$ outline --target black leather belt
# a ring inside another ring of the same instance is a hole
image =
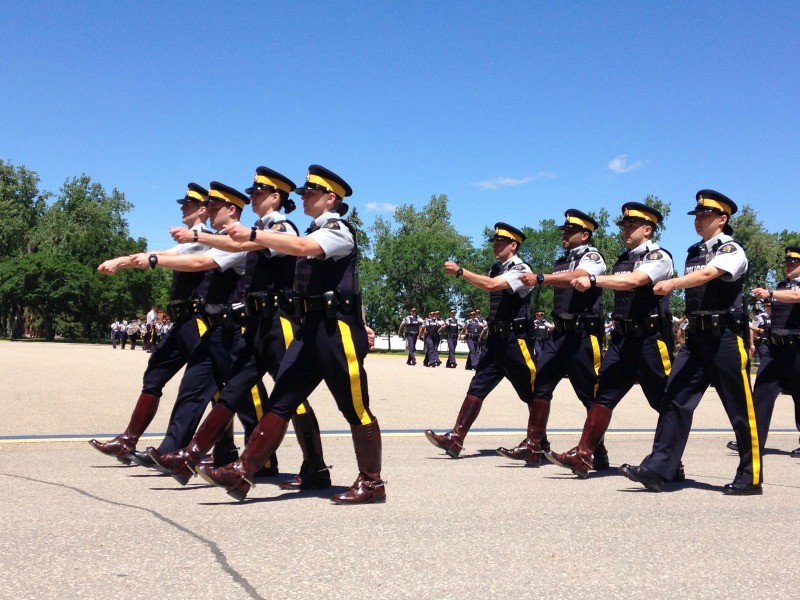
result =
[[[179,323],[187,321],[200,312],[200,306],[198,301],[186,300],[174,300],[168,302],[167,311],[172,321],[176,323]]]
[[[717,337],[722,335],[724,329],[729,329],[735,333],[740,334],[745,326],[744,322],[744,318],[741,313],[735,312],[731,313],[716,313],[697,315],[689,315],[687,318],[687,331],[691,334],[710,334]]]
[[[215,327],[220,325],[231,326],[241,326],[247,314],[243,303],[235,306],[227,305],[207,305],[203,316],[210,327]]]
[[[616,319],[613,324],[616,332],[622,335],[634,335],[637,337],[642,337],[656,333],[660,328],[660,318],[657,316],[652,316],[642,320],[638,319]]]
[[[307,314],[316,313],[323,313],[326,318],[336,318],[338,311],[345,314],[354,314],[360,303],[358,294],[335,291],[329,291],[319,295],[299,296],[294,298],[295,311],[297,316],[301,318]]]
[[[263,318],[268,318],[274,316],[275,312],[280,307],[280,298],[278,293],[272,292],[252,292],[247,295],[245,299],[245,304],[247,315],[252,316],[259,316]]]
[[[770,343],[777,346],[787,346],[791,347],[800,346],[800,334],[787,334],[785,335],[771,334],[769,338]]]
[[[602,335],[603,331],[603,325],[599,316],[593,313],[580,313],[571,318],[566,318],[555,315],[553,316],[555,329],[559,332],[573,332],[583,330],[590,334],[598,336]]]

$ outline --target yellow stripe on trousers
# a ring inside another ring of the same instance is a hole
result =
[[[594,335],[590,335],[593,357],[593,365],[596,376],[599,374],[602,358],[598,337]],[[599,384],[599,379],[594,386],[593,395],[597,396],[596,395]]]
[[[279,317],[284,341],[285,349],[288,349],[289,346],[294,339],[295,335],[291,322],[289,319],[283,317]],[[296,415],[301,415],[306,414],[305,403],[301,403],[296,410]]]
[[[671,362],[669,352],[667,347],[664,341],[657,339],[656,341],[664,369],[665,374],[669,375],[671,371]]]
[[[740,355],[742,383],[744,387],[750,433],[753,471],[753,479],[752,483],[757,486],[760,482],[761,460],[759,438],[756,424],[756,420],[748,370],[747,371],[748,357],[741,337],[737,336],[737,343]]]
[[[532,359],[527,343],[524,339],[517,339],[524,360],[530,372],[530,378],[531,386],[533,386],[536,374],[536,370],[534,362]]]
[[[337,321],[342,340],[343,348],[347,361],[349,375],[351,395],[353,400],[353,406],[360,421],[363,425],[367,425],[372,422],[370,416],[364,406],[361,386],[359,365],[352,337],[352,333],[348,324],[340,320]]]

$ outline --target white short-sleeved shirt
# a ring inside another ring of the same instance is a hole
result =
[[[179,244],[171,248],[169,251],[180,255],[185,254],[192,254],[206,252],[209,248],[209,246],[196,242],[185,243]],[[198,233],[210,231],[203,224],[199,224],[191,228],[191,231],[197,231]]]
[[[243,251],[239,252],[234,252],[226,251],[214,248],[210,248],[205,254],[213,260],[223,272],[229,269],[233,269],[238,275],[243,275],[245,271],[246,256],[247,252]],[[217,235],[226,235],[218,233]]]
[[[271,233],[277,233],[297,236],[296,230],[288,221],[287,217],[282,213],[274,211],[260,218],[256,222],[256,228],[260,224],[262,229]],[[265,248],[264,251],[268,252],[270,256],[280,257],[286,254],[273,249]]]
[[[520,280],[520,276],[525,273],[532,273],[530,267],[518,256],[515,255],[501,265],[501,272],[495,277],[500,277],[507,281],[513,293],[517,294],[521,297],[525,297],[531,293],[533,286],[527,286]]]
[[[568,258],[570,262],[574,262],[574,258],[580,254],[583,253],[577,263],[571,270],[583,269],[590,275],[600,275],[606,273],[606,265],[602,256],[596,248],[585,244],[572,249],[568,252]]]
[[[316,241],[323,250],[323,254],[307,258],[323,260],[327,258],[342,258],[350,254],[355,246],[355,240],[349,228],[343,223],[340,214],[333,212],[327,212],[314,219],[314,224],[319,228],[307,235]]]
[[[748,260],[742,247],[729,235],[722,233],[704,242],[711,258],[707,264],[709,266],[718,268],[728,273],[719,277],[724,281],[730,282],[738,279],[746,273],[748,268]]]
[[[670,279],[674,273],[674,264],[671,256],[666,252],[657,244],[653,242],[646,242],[628,253],[635,260],[634,271],[640,271],[646,274],[651,280],[653,284],[663,280]]]

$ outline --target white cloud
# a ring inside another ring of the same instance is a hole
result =
[[[526,176],[519,178],[501,177],[489,180],[479,182],[475,182],[470,185],[485,190],[492,190],[507,187],[521,185],[539,179],[551,179],[557,177],[557,174],[552,172],[540,172],[531,176]]]
[[[619,174],[629,173],[645,166],[645,161],[637,161],[629,164],[628,161],[627,155],[619,155],[608,162],[607,168],[613,172]]]
[[[388,202],[368,202],[364,204],[366,211],[371,212],[394,212],[399,206]]]

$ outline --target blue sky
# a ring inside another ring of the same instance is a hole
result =
[[[697,189],[710,187],[756,209],[769,230],[799,229],[797,191],[800,187],[800,5],[796,2],[351,2],[135,2],[4,2],[0,30],[0,115],[0,158],[39,172],[43,189],[56,191],[67,178],[86,173],[109,189],[119,188],[136,207],[128,216],[132,235],[148,237],[151,249],[169,246],[168,227],[180,223],[176,198],[182,197],[187,182],[218,180],[243,190],[258,165],[270,166],[301,183],[309,163],[323,164],[343,176],[354,188],[353,202],[368,225],[378,215],[391,217],[393,206],[410,203],[420,208],[433,194],[448,194],[455,227],[475,240],[496,221],[535,226],[543,218],[561,219],[565,208],[618,211],[621,203],[654,194],[674,205],[662,243],[679,255],[696,239],[689,216]],[[303,226],[307,219],[297,211],[292,218]]]

